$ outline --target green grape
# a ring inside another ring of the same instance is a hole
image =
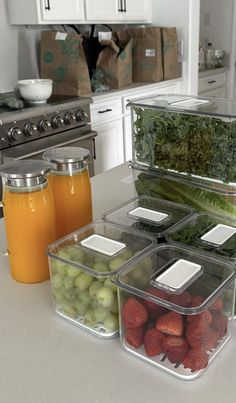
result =
[[[64,286],[66,290],[72,289],[74,287],[75,281],[73,278],[66,276],[64,279]]]
[[[94,261],[94,263],[104,263],[104,257],[102,256],[95,256]]]
[[[61,304],[62,309],[64,314],[69,316],[73,318],[77,317],[76,316],[76,311],[74,307],[68,302],[67,301],[63,301]]]
[[[83,315],[88,311],[89,307],[90,306],[82,301],[81,301],[78,300],[73,303],[73,307],[74,307],[77,313],[77,314],[82,315]]]
[[[110,278],[106,278],[104,282],[104,286],[107,287],[109,287],[113,292],[117,292],[117,287],[112,281]]]
[[[111,289],[107,287],[102,287],[97,291],[97,295],[96,296],[99,303],[103,306],[107,308],[111,308],[113,306],[115,298],[114,299],[114,295]]]
[[[89,294],[91,298],[95,298],[98,290],[100,288],[103,286],[101,282],[97,280],[96,280],[90,285],[89,290]]]
[[[104,319],[104,326],[107,330],[114,331],[118,330],[119,328],[119,324],[118,315],[111,313]]]
[[[92,326],[96,324],[96,318],[94,312],[95,311],[90,309],[85,313],[84,318],[85,325],[86,324],[90,326]]]
[[[124,252],[123,254],[122,252],[122,258],[126,260],[130,259],[133,255],[132,251],[128,249],[127,248]]]
[[[68,253],[70,259],[77,262],[82,262],[84,258],[84,253],[82,249],[76,245],[72,245],[68,247],[67,246],[66,253]]]
[[[78,299],[82,302],[86,304],[90,304],[91,299],[89,293],[88,289],[80,291],[78,295]]]
[[[98,299],[94,298],[91,300],[91,304],[90,305],[92,309],[94,309],[98,307],[99,305],[100,307],[100,305],[97,300]]]
[[[88,288],[93,281],[94,277],[88,274],[83,272],[84,273],[79,274],[79,275],[75,280],[75,286],[81,291],[82,291]]]
[[[65,277],[63,277],[58,273],[54,274],[51,278],[51,285],[52,289],[59,289],[63,286],[64,282],[63,283],[64,278]]]
[[[71,277],[72,278],[76,278],[81,272],[82,271],[76,268],[71,267],[73,266],[67,266],[66,268],[66,272],[67,276]]]
[[[142,266],[147,270],[148,270],[150,273],[153,266],[153,260],[149,257],[147,258],[142,262]]]
[[[67,252],[64,248],[64,250],[60,250],[57,255],[61,257],[62,258],[67,259],[65,260],[70,260],[70,256],[68,252],[67,254]]]
[[[114,298],[114,302],[111,308],[110,309],[111,312],[117,314],[119,311],[118,303],[118,299],[116,298]]]
[[[61,303],[66,302],[64,295],[65,294],[59,291],[54,291],[56,292],[52,292],[54,293],[52,294],[56,302],[56,303],[60,304]]]
[[[95,271],[100,273],[109,272],[109,268],[108,267],[105,263],[97,262],[98,263],[94,263],[93,268]],[[104,281],[105,278],[102,276],[96,276],[96,279],[101,282],[105,282]]]
[[[124,264],[126,260],[120,257],[118,257],[114,258],[114,259],[110,261],[109,266],[110,271],[114,271],[116,270]]]
[[[107,316],[109,312],[110,311],[106,310],[108,309],[101,306],[97,306],[94,310],[93,308],[93,313],[96,320],[96,322],[103,322],[104,320]]]
[[[53,273],[57,273],[61,275],[61,276],[65,276],[66,274],[66,269],[67,265],[55,259],[50,259],[50,263],[51,271],[52,269]]]
[[[71,289],[70,289],[64,292],[64,295],[67,300],[73,302],[71,301],[75,301],[77,298],[77,296],[74,289],[75,288]]]

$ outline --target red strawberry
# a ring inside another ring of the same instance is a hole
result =
[[[136,348],[140,348],[143,343],[144,333],[144,329],[141,325],[141,327],[135,328],[131,328],[125,329],[125,338],[128,343],[132,346]]]
[[[177,305],[181,306],[186,307],[190,306],[191,302],[191,298],[190,294],[186,291],[183,292],[183,293],[176,295],[172,295],[170,298],[170,302]]]
[[[184,356],[187,352],[189,348],[189,346],[185,338],[180,336],[166,336],[163,338],[162,345],[163,349],[166,353],[167,357],[171,363],[179,363]]]
[[[158,355],[163,351],[162,346],[162,344],[163,334],[154,328],[148,328],[150,329],[146,330],[144,337],[144,347],[147,355],[149,356],[153,356]]]
[[[206,321],[209,325],[211,324],[213,319],[211,314],[210,311],[206,310],[198,314],[192,315],[187,315],[187,321],[190,322],[197,319],[202,319]]]
[[[127,328],[136,328],[141,326],[148,321],[148,313],[146,309],[141,302],[139,302],[136,298],[130,297],[132,298],[127,299],[122,309],[122,314],[121,314],[124,326]]]
[[[208,330],[207,337],[205,347],[206,351],[209,351],[216,347],[218,343],[219,338],[220,340],[219,332],[211,328]]]
[[[148,300],[143,300],[143,302],[148,311],[149,317],[150,319],[155,320],[161,315],[166,312],[166,308],[158,304]],[[152,295],[162,299],[167,300],[169,299],[169,296],[165,291],[157,289],[153,287],[151,287],[147,289],[146,292]]]
[[[213,302],[214,303],[210,305],[209,310],[213,312],[215,312],[222,313],[224,306],[224,304],[222,298],[218,297],[220,298],[218,298]]]
[[[166,314],[165,314],[158,318],[155,325],[156,329],[164,333],[169,335],[180,336],[183,334],[183,320],[182,316],[178,313],[174,312],[170,312]]]
[[[195,348],[190,348],[187,353],[183,358],[182,361],[181,361],[185,368],[188,368],[192,370],[192,371],[196,371],[207,367],[208,363],[208,355],[204,349],[197,347],[193,347]]]
[[[211,325],[211,327],[215,330],[219,332],[219,337],[221,338],[226,334],[228,325],[228,318],[227,316],[220,313],[217,313],[213,314],[213,321]]]
[[[196,295],[192,295],[194,296],[191,296],[191,307],[197,307],[201,305],[205,299],[203,296]]]
[[[206,345],[207,339],[207,334],[209,329],[209,325],[206,320],[200,318],[192,321],[188,323],[186,328],[185,335],[190,347],[203,347]]]

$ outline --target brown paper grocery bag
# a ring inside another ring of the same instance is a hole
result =
[[[82,45],[82,39],[80,35],[76,34],[71,34],[63,32],[53,31],[41,31],[41,50],[40,71],[41,78],[49,78],[53,80],[53,94],[58,95],[72,95],[76,96],[89,94],[91,91],[91,86],[88,68]]]
[[[128,86],[132,83],[132,40],[129,40],[121,51],[119,47],[113,40],[106,44],[106,48],[101,51],[98,57],[97,62],[96,68],[101,72],[102,77],[102,83],[112,89],[122,88]],[[104,45],[106,43],[100,42]]]
[[[131,28],[116,32],[120,42],[126,41],[130,38],[133,38],[133,49],[132,60],[133,64],[132,73],[132,78],[134,82],[158,82],[163,80],[162,52],[161,37],[161,31],[159,27],[144,27],[140,28]]]
[[[178,59],[178,51],[177,32],[175,27],[168,28],[164,27],[165,28],[161,28],[162,38],[162,46],[163,60],[163,64],[164,80],[167,80],[176,78],[179,76]]]

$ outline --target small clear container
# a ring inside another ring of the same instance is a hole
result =
[[[176,203],[166,201],[159,198],[143,196],[138,196],[107,212],[103,216],[104,220],[118,224],[145,231],[158,238],[158,240],[165,240],[165,232],[174,225],[193,214],[194,210],[192,208]]]
[[[205,212],[228,217],[232,219],[236,219],[236,189],[234,186],[224,185],[212,182],[205,183],[193,180],[189,177],[184,179],[173,173],[165,173],[160,170],[150,168],[136,163],[131,164],[134,179],[135,187],[138,195],[143,195],[157,197],[177,203],[182,203],[187,205],[198,211],[205,211]]]
[[[133,145],[133,161],[146,166],[166,172],[178,174],[180,178],[189,178],[204,182],[211,182],[215,184],[226,184],[236,189],[236,155],[234,151],[236,147],[236,101],[206,97],[172,94],[159,94],[132,100],[128,103],[131,108]]]
[[[193,215],[182,222],[175,225],[169,230],[167,232],[167,238],[170,243],[181,244],[187,247],[193,247],[203,251],[208,252],[216,256],[225,258],[235,264],[236,262],[236,224],[235,220],[231,220],[223,217],[203,213],[199,213]]]
[[[117,272],[122,270],[138,256],[153,247],[156,243],[155,238],[138,231],[99,220],[90,224],[49,245],[47,254],[49,259],[51,287],[52,295],[56,314],[66,319],[72,323],[102,338],[110,338],[116,336],[119,330],[118,315],[117,286],[112,281]]]
[[[150,251],[138,258],[124,270],[118,273],[115,281],[118,287],[120,320],[120,339],[123,348],[131,354],[182,380],[193,380],[202,375],[230,339],[233,320],[235,283],[235,267],[231,262],[191,249],[175,245],[163,244],[155,247]]]

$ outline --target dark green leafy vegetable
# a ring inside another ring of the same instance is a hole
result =
[[[234,235],[230,238],[223,244],[219,246],[216,246],[208,242],[204,242],[201,238],[201,236],[208,232],[212,228],[220,222],[206,215],[202,216],[198,216],[198,217],[190,222],[187,225],[175,232],[170,235],[171,239],[176,242],[183,244],[200,248],[208,252],[234,259],[236,258],[236,235]],[[224,223],[224,219],[219,223]]]
[[[180,203],[186,204],[194,208],[198,211],[203,211],[214,214],[226,216],[236,219],[236,205],[228,199],[227,201],[227,196],[211,191],[195,187],[190,184],[189,185],[171,180],[162,177],[144,173],[140,173],[135,181],[135,186],[138,194],[155,197],[161,197],[164,199]],[[236,195],[234,198],[236,202]]]
[[[216,118],[205,116],[198,116],[181,113],[165,112],[154,109],[134,108],[136,119],[134,123],[134,146],[137,160],[150,166],[169,170],[173,170],[199,176],[221,180],[225,183],[232,182],[236,182],[236,121],[226,121]]]

